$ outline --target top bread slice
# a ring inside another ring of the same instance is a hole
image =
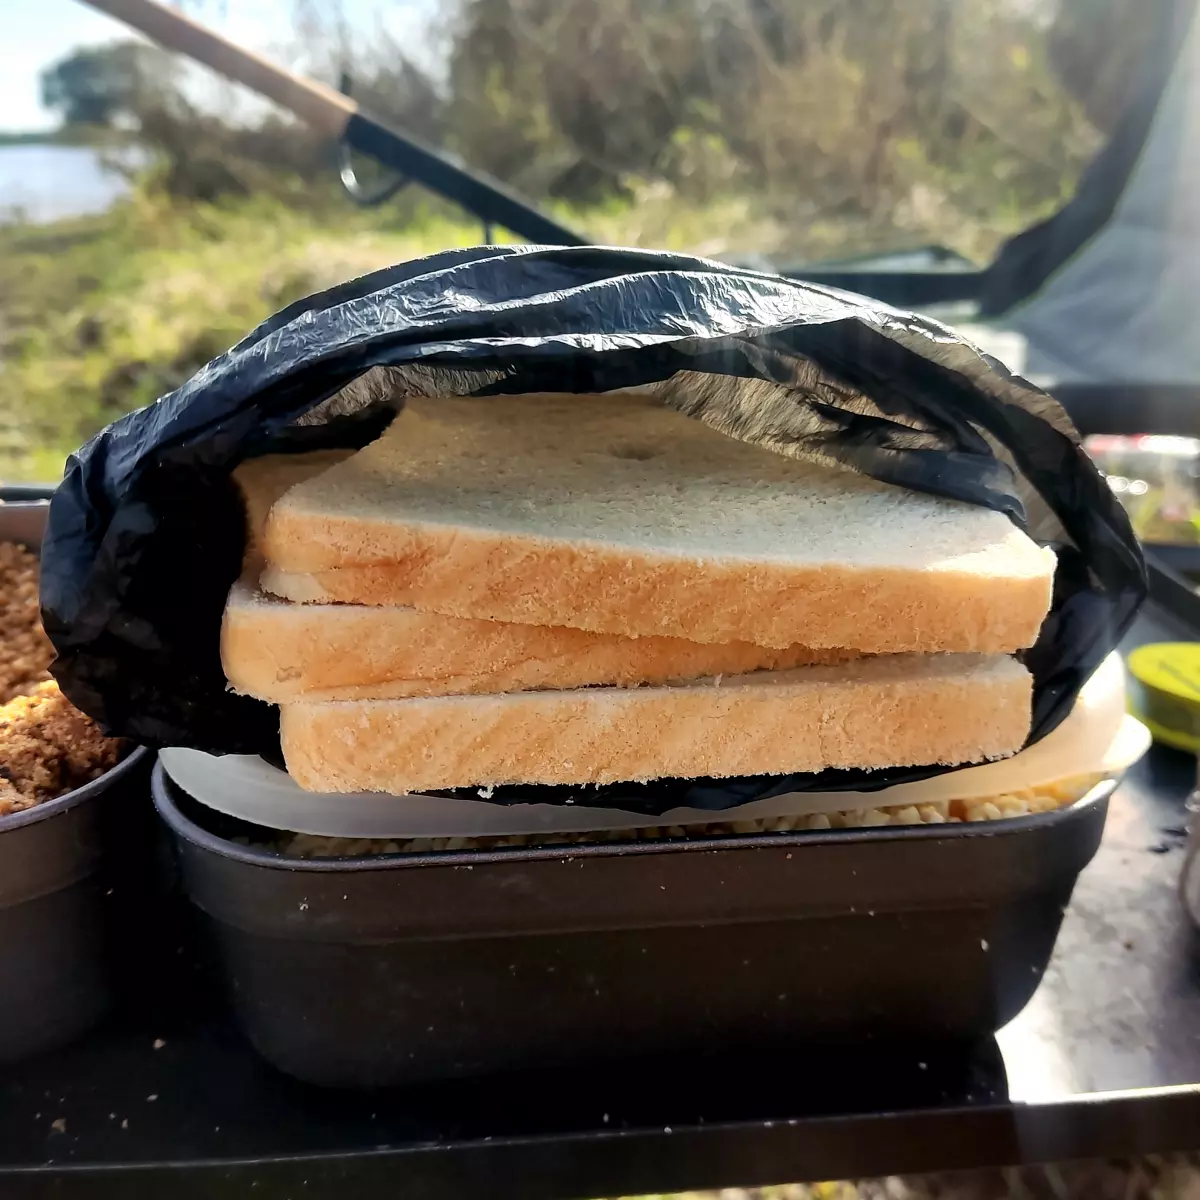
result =
[[[451,615],[642,636],[663,635],[703,642],[745,641],[772,647],[850,648],[866,652],[933,651],[1009,652],[1032,644],[1049,607],[1054,559],[999,513],[878,483],[849,471],[824,468],[740,442],[643,396],[567,396],[413,399],[383,437],[343,462],[290,488],[271,508],[263,533],[263,588],[292,600],[401,605]]]

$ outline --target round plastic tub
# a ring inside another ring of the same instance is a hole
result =
[[[136,886],[137,874],[117,867],[126,853],[135,854],[136,822],[143,821],[151,753],[139,748],[101,777],[55,800],[0,819],[0,1064],[64,1044],[92,1026],[108,1009],[114,990],[111,916],[122,909],[128,890]]]
[[[261,1054],[284,1072],[321,1085],[366,1086],[680,1054],[779,1052],[821,1040],[967,1039],[991,1034],[1023,1008],[1042,977],[1078,873],[1100,845],[1112,780],[1059,811],[1004,821],[664,841],[300,860],[254,845],[277,836],[206,809],[173,785],[159,764],[151,782],[156,807],[174,836],[186,891],[211,924],[240,1025]]]
[[[151,971],[146,960],[155,939],[149,933],[163,910],[152,894],[151,847],[154,824],[148,800],[151,751],[136,749],[102,777],[52,801],[0,818],[0,1065],[68,1042],[98,1021],[120,991],[144,992]],[[38,548],[45,527],[48,489],[0,493],[0,539]]]

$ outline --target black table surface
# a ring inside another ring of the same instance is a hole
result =
[[[824,1051],[766,1061],[642,1064],[605,1075],[542,1076],[463,1082],[366,1095],[318,1090],[292,1082],[258,1061],[241,1040],[198,969],[191,1001],[116,1020],[78,1045],[0,1073],[0,1196],[164,1197],[326,1197],[604,1196],[1200,1148],[1200,953],[1177,898],[1187,794],[1195,777],[1194,760],[1157,748],[1127,779],[1112,801],[1103,846],[1078,883],[1048,974],[1027,1009],[994,1039],[979,1045]],[[1142,615],[1130,642],[1197,636],[1159,607]]]

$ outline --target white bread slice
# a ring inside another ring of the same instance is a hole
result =
[[[874,652],[949,650],[1009,651],[1032,644],[1049,606],[1055,556],[1036,545],[999,513],[874,482],[851,472],[822,468],[735,440],[642,396],[611,395],[413,399],[385,435],[346,461],[290,489],[273,505],[264,530],[264,589],[294,600],[404,605],[451,615],[642,636],[663,635],[703,642],[745,641],[781,648],[799,644]]]
[[[226,676],[234,690],[271,702],[378,699],[574,687],[599,684],[632,685],[840,661],[857,656],[853,651],[765,648],[746,643],[706,644],[665,637],[628,638],[563,627],[543,627],[448,616],[395,606],[295,604],[264,595],[246,578],[232,587],[222,623],[221,654]]]
[[[356,451],[344,449],[325,449],[288,454],[269,455],[247,460],[234,469],[232,476],[241,493],[246,512],[246,559],[252,560],[261,554],[259,547],[263,528],[272,505],[292,486],[317,475],[351,457]]]
[[[1007,655],[905,655],[858,659],[835,666],[817,666],[661,687],[585,689],[401,700],[287,704],[281,708],[282,745],[289,773],[303,789],[320,792],[376,791],[398,793],[507,784],[581,784],[647,780],[664,777],[716,777],[817,771],[825,768],[974,763],[1010,755],[1022,746],[1031,725],[1031,678],[1023,667]]]
[[[289,488],[348,458],[352,451],[332,450],[290,455],[266,456],[245,462],[233,473],[246,505],[248,530],[247,575],[232,587],[224,613],[221,648],[224,671],[234,690],[274,703],[298,700],[349,700],[574,687],[597,684],[638,684],[843,660],[855,656],[853,651],[763,648],[745,642],[716,645],[659,637],[636,639],[563,627],[543,627],[445,616],[404,607],[291,604],[263,594],[252,582],[259,568],[256,547],[270,507]]]

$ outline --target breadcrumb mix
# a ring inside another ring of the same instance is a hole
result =
[[[53,681],[37,684],[29,695],[15,697],[0,708],[0,816],[9,815],[57,797],[88,783],[116,765],[124,755],[124,742],[104,736],[90,718],[71,705]]]
[[[0,816],[10,815],[62,795],[100,776],[120,761],[127,749],[125,741],[105,737],[91,719],[72,706],[48,674],[54,651],[41,626],[38,599],[38,561],[35,555],[19,545],[0,541]]]
[[[50,678],[48,669],[55,652],[40,623],[38,588],[38,560],[31,552],[16,543],[0,542],[0,704],[27,693],[37,684]]]

